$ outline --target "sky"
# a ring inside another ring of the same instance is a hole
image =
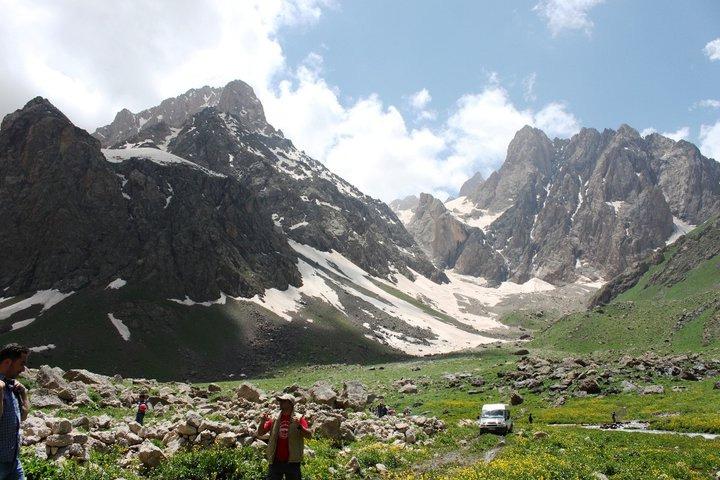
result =
[[[37,95],[45,96],[79,126],[91,131],[110,122],[122,107],[136,112],[197,86],[221,86],[236,78],[249,82],[264,105],[268,120],[303,150],[370,195],[386,201],[425,191],[444,199],[456,193],[463,181],[479,170],[485,177],[502,164],[508,145],[517,130],[527,124],[543,129],[550,137],[570,137],[582,127],[614,128],[626,122],[644,134],[655,131],[695,143],[704,155],[720,160],[720,2],[716,0],[520,0],[513,1],[347,0],[190,0],[99,2],[92,0],[0,0],[0,116],[13,111]]]

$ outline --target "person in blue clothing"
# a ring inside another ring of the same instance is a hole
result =
[[[30,350],[26,347],[13,343],[4,346],[0,351],[0,411],[0,480],[24,480],[25,476],[19,458],[21,442],[20,425],[27,417],[29,412],[29,404],[27,391],[23,384],[16,380],[18,375],[24,371]]]

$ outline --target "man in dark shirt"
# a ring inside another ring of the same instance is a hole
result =
[[[269,463],[268,480],[301,480],[301,465],[304,447],[304,440],[312,436],[307,421],[304,417],[294,413],[295,398],[291,395],[285,394],[277,398],[280,408],[279,414],[272,419],[267,413],[263,414],[258,426],[257,435],[261,436],[270,431],[269,443],[266,454]]]
[[[21,442],[20,433],[20,423],[27,418],[29,410],[29,403],[26,389],[21,383],[16,381],[17,376],[25,370],[25,366],[29,352],[28,348],[15,344],[9,344],[0,349],[0,409],[0,480],[24,480],[25,476],[19,460]]]

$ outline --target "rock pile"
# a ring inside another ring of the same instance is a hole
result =
[[[570,357],[562,359],[548,359],[528,356],[520,360],[513,371],[498,371],[499,383],[517,390],[526,389],[535,393],[545,392],[551,395],[571,394],[577,396],[600,394],[636,392],[640,394],[664,394],[664,386],[656,384],[661,378],[695,381],[720,375],[720,360],[701,360],[698,355],[682,355],[662,356],[649,352],[639,357],[623,356],[618,361],[607,363],[579,357]]]
[[[145,465],[153,467],[182,448],[194,445],[205,446],[218,445],[229,448],[249,446],[264,450],[267,438],[256,437],[258,422],[264,412],[276,410],[274,395],[266,394],[249,383],[243,383],[230,392],[224,392],[214,383],[203,389],[183,383],[161,384],[151,380],[121,380],[77,370],[64,371],[43,365],[39,370],[28,369],[25,376],[37,386],[30,390],[31,403],[36,407],[51,407],[51,414],[35,408],[22,426],[24,445],[34,446],[37,455],[44,458],[87,460],[92,450],[106,451],[116,446],[124,448],[126,452],[125,461],[129,464],[134,457]],[[283,390],[297,398],[296,410],[307,418],[316,436],[325,437],[340,444],[369,436],[383,442],[402,444],[428,444],[432,436],[446,427],[438,418],[422,416],[389,416],[379,419],[364,412],[376,398],[361,382],[347,380],[339,392],[326,382],[318,382],[307,390],[293,384]],[[98,404],[102,406],[119,407],[133,408],[139,393],[150,390],[151,423],[142,427],[130,417],[119,419],[106,415],[77,417],[71,420],[60,417],[69,415],[80,406]]]

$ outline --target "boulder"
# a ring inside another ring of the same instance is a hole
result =
[[[29,400],[32,407],[39,408],[45,408],[49,407],[51,408],[64,407],[65,403],[56,395],[50,392],[46,389],[43,388],[32,391]]]
[[[510,404],[514,406],[522,404],[524,401],[524,399],[518,392],[514,391],[510,393]]]
[[[55,434],[48,436],[45,440],[46,446],[51,447],[65,447],[73,444],[73,436],[69,434]]]
[[[312,401],[316,403],[333,406],[337,397],[337,393],[333,389],[330,384],[324,381],[319,381],[314,384],[309,390],[308,392]]]
[[[398,392],[402,394],[414,394],[418,392],[418,390],[417,386],[411,383],[406,383],[408,384],[405,384],[399,388]]]
[[[601,392],[601,388],[597,381],[593,378],[585,378],[578,387],[579,391],[585,392],[589,394],[597,394]]]
[[[56,435],[62,435],[70,433],[72,430],[72,426],[71,422],[67,419],[60,419],[52,424],[52,433]]]
[[[70,381],[77,381],[83,383],[87,385],[96,385],[110,383],[109,378],[101,375],[90,372],[84,369],[71,369],[66,372],[63,376],[64,379]]]
[[[325,413],[320,413],[315,419],[313,423],[313,433],[318,436],[328,438],[336,441],[342,439],[341,428],[341,421],[338,416]]]
[[[235,391],[237,397],[246,400],[250,402],[257,403],[261,401],[265,398],[264,394],[261,390],[254,386],[248,383],[242,383]]]
[[[224,447],[232,447],[236,444],[237,440],[237,435],[232,432],[227,432],[219,434],[215,437],[215,443]]]
[[[47,365],[42,365],[39,370],[36,377],[37,386],[47,389],[52,390],[60,389],[69,387],[66,381],[63,377],[63,370],[57,367],[54,368]]]
[[[151,468],[157,467],[160,463],[166,459],[165,455],[161,449],[149,441],[145,441],[139,447],[137,456],[140,462],[144,465]]]
[[[664,394],[664,387],[661,385],[649,385],[651,386],[646,386],[641,390],[641,394],[643,395],[656,394]]]
[[[370,400],[370,395],[365,386],[360,381],[346,381],[343,385],[343,389],[340,396],[349,408],[356,411],[360,411],[364,410]]]

